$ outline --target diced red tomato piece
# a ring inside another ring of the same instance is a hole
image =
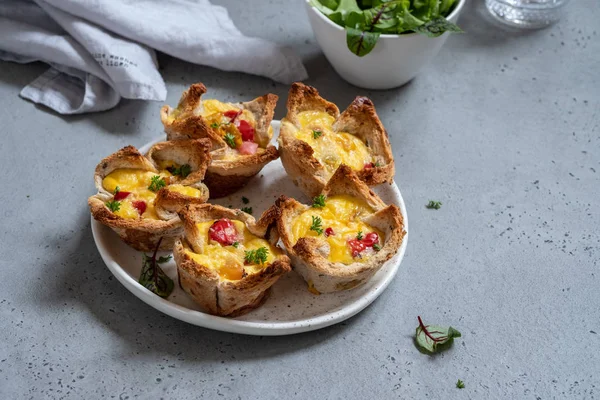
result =
[[[335,235],[335,234],[334,230],[330,227],[329,227],[325,229],[325,236],[328,237],[334,235]]]
[[[360,256],[360,253],[366,249],[366,247],[363,242],[357,239],[352,239],[347,242],[350,248],[352,256],[355,257]]]
[[[224,112],[224,114],[223,115],[228,118],[230,118],[231,122],[233,122],[242,112],[242,110],[231,110]]]
[[[131,194],[131,192],[122,191],[118,191],[114,196],[114,200],[117,201],[123,200]]]
[[[244,141],[248,141],[253,142],[254,140],[254,135],[255,131],[253,127],[245,120],[240,120],[238,125],[237,127],[240,132],[242,136],[242,140]]]
[[[223,218],[213,223],[213,224],[209,229],[209,235],[210,239],[215,241],[219,243],[223,246],[229,246],[238,240],[238,234],[234,225],[229,219]]]
[[[140,215],[142,215],[145,211],[147,207],[147,206],[146,202],[141,200],[137,200],[132,202],[133,207],[137,209]]]
[[[371,169],[375,167],[374,163],[370,162],[371,163],[365,163],[364,165],[364,169]]]
[[[247,155],[251,155],[256,153],[258,148],[258,144],[253,142],[247,141],[246,141],[242,143],[242,144],[238,149],[241,155],[242,154]]]
[[[371,232],[366,235],[362,240],[362,242],[365,246],[370,247],[371,247],[379,242],[379,237],[377,233],[375,232]]]

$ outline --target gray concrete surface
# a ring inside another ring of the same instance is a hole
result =
[[[139,301],[115,280],[100,259],[91,236],[86,199],[93,192],[92,171],[99,159],[124,145],[142,145],[160,133],[159,103],[124,101],[112,112],[64,118],[18,98],[19,89],[44,70],[46,66],[0,63],[0,150],[1,257],[0,302],[0,397],[4,399],[46,398],[189,399],[202,398],[271,399],[376,399],[392,398],[415,399],[592,399],[600,397],[600,233],[600,81],[600,10],[594,0],[573,1],[564,20],[549,29],[530,32],[505,31],[487,22],[481,12],[483,0],[470,1],[460,22],[467,34],[452,36],[434,62],[413,82],[398,90],[371,92],[349,86],[336,75],[316,45],[300,1],[241,2],[223,1],[242,31],[293,46],[302,54],[311,76],[308,82],[343,107],[357,94],[370,95],[390,133],[397,164],[397,178],[407,205],[412,231],[405,260],[395,281],[373,305],[347,322],[312,333],[280,338],[247,337],[206,330],[169,318]],[[265,79],[188,64],[164,56],[159,59],[169,90],[168,103],[174,104],[186,85],[202,80],[215,98],[250,98],[270,90],[285,98],[287,88]],[[418,352],[411,341],[419,314],[427,321],[457,327],[464,335],[449,352],[431,358]],[[430,198],[444,202],[438,212],[423,207]],[[457,378],[466,382],[463,391],[455,388]]]

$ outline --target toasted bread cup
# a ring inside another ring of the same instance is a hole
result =
[[[207,91],[203,83],[196,83],[183,93],[176,110],[165,104],[161,110],[161,118],[168,140],[207,138],[212,142],[212,161],[206,174],[204,182],[209,188],[212,198],[224,197],[240,189],[269,162],[278,158],[277,148],[269,144],[273,134],[271,123],[278,96],[271,93],[248,102],[234,103],[225,103],[215,100],[201,100],[202,95]]]
[[[337,106],[321,97],[315,88],[299,83],[294,83],[290,89],[287,104],[288,115],[282,119],[279,139],[279,153],[284,168],[295,184],[306,194],[311,197],[320,193],[339,165],[347,164],[355,171],[359,179],[372,186],[387,182],[392,183],[394,175],[394,161],[387,133],[376,113],[373,103],[367,97],[357,97],[341,115]]]
[[[140,251],[153,251],[162,236],[160,250],[170,250],[173,246],[175,239],[183,233],[183,226],[177,212],[188,204],[204,204],[210,195],[208,189],[202,181],[210,161],[210,141],[205,139],[173,141],[154,144],[145,157],[134,146],[127,146],[102,160],[96,168],[94,179],[98,193],[88,199],[90,210],[94,218],[101,223],[112,228],[125,243]]]
[[[315,294],[347,290],[364,284],[398,251],[405,234],[402,214],[397,206],[392,204],[386,206],[348,166],[341,164],[312,206],[302,204],[293,199],[282,196],[277,200],[276,205],[279,209],[277,224],[281,240],[291,259],[293,267],[307,282],[309,290]]]
[[[211,314],[230,317],[242,315],[258,307],[264,302],[271,286],[284,274],[291,270],[289,259],[277,246],[278,237],[275,225],[277,209],[273,207],[265,212],[258,221],[251,216],[239,210],[234,210],[215,205],[189,205],[179,213],[184,225],[185,235],[175,242],[173,253],[178,268],[179,284],[192,298],[198,304]],[[252,260],[252,252],[258,252],[261,247],[268,250],[261,261]]]

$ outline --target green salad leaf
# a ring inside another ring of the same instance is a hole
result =
[[[347,46],[349,50],[359,57],[367,55],[374,49],[381,34],[419,33],[431,37],[436,37],[446,32],[464,32],[455,24],[444,18],[451,13],[458,0],[310,0],[311,5],[331,20],[345,29]]]
[[[459,33],[463,33],[462,29],[455,24],[446,20],[445,18],[439,17],[424,24],[415,28],[416,32],[424,34],[430,37],[437,37],[441,35],[447,31],[452,32]]]
[[[434,353],[438,350],[443,349],[451,345],[455,337],[461,337],[461,333],[457,330],[451,327],[443,327],[435,325],[425,325],[419,315],[418,319],[419,325],[416,329],[416,344],[427,353]]]

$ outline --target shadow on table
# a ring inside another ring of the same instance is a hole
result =
[[[50,261],[47,267],[40,272],[39,279],[44,283],[37,298],[40,307],[64,307],[65,312],[73,308],[79,313],[84,309],[121,339],[111,350],[118,356],[135,356],[145,357],[150,354],[192,362],[207,362],[267,358],[286,353],[300,351],[307,347],[316,346],[334,336],[341,335],[361,317],[357,316],[343,323],[316,331],[290,336],[272,337],[240,335],[210,330],[186,323],[167,316],[147,305],[130,293],[112,275],[100,257],[93,240],[88,213],[82,211],[78,218],[80,229],[77,239],[69,241],[67,250],[64,243],[50,243],[50,246],[62,246],[62,254],[66,254],[67,258]]]

